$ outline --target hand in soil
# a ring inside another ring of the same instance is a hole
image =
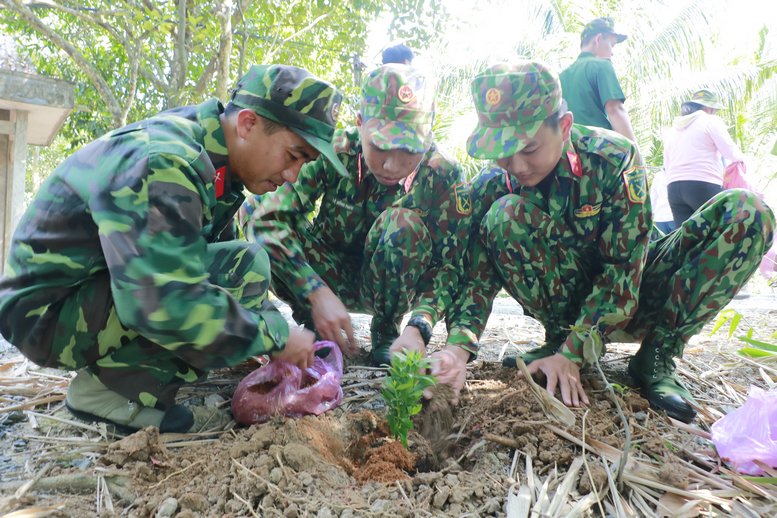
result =
[[[406,326],[402,333],[392,344],[389,350],[392,357],[396,353],[410,351],[416,351],[423,355],[426,353],[426,347],[419,330],[415,327],[411,326]]]
[[[349,313],[341,301],[330,288],[324,286],[313,291],[309,297],[311,305],[311,312],[314,326],[322,339],[337,343],[344,355],[350,358],[359,353],[359,348],[355,339]]]
[[[589,404],[589,400],[581,384],[579,366],[574,362],[557,353],[548,357],[532,361],[528,368],[530,374],[541,372],[546,376],[546,390],[554,397],[558,388],[561,393],[561,399],[565,405],[577,407]]]
[[[274,360],[281,360],[297,366],[302,369],[312,366],[314,359],[314,345],[315,337],[314,333],[303,328],[291,328],[289,332],[289,337],[283,350],[272,355]]]
[[[433,353],[430,357],[432,364],[432,374],[436,379],[438,384],[447,385],[451,390],[452,394],[450,398],[452,405],[458,404],[458,396],[466,380],[466,364],[469,357],[470,353],[458,347],[446,347],[444,350]],[[433,390],[427,389],[424,393],[424,398],[429,399],[433,397]]]

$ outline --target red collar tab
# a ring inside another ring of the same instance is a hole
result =
[[[404,189],[406,193],[409,191],[413,181],[418,171],[417,167],[402,183]]]
[[[215,171],[214,180],[214,185],[216,197],[217,199],[223,196],[225,189],[226,173],[227,167],[223,166]]]
[[[570,149],[566,151],[566,155],[570,165],[572,174],[577,177],[582,177],[582,165],[579,157],[577,153],[575,152],[574,147],[570,146]]]

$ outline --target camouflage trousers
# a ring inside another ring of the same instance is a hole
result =
[[[58,302],[31,312],[24,304],[16,304],[25,313],[14,316],[18,323],[3,332],[6,339],[20,349],[25,356],[39,365],[70,370],[87,368],[112,390],[146,406],[164,409],[174,403],[175,395],[182,384],[193,382],[204,377],[210,364],[219,365],[220,351],[182,345],[171,332],[169,344],[154,343],[123,325],[118,316],[112,298],[109,272],[104,270],[77,287],[69,295]],[[266,302],[269,285],[269,260],[266,253],[259,245],[236,241],[208,244],[204,260],[211,283],[228,291],[245,309],[259,311]],[[255,280],[247,283],[246,277]],[[31,321],[30,314],[37,316]]]
[[[709,201],[675,231],[650,244],[639,292],[637,311],[626,327],[606,337],[614,341],[633,341],[666,350],[675,356],[681,355],[685,344],[730,301],[756,270],[762,258],[772,243],[775,223],[773,212],[753,193],[743,190],[732,190],[721,193]],[[519,195],[507,195],[493,204],[482,223],[488,255],[504,281],[504,287],[524,308],[526,312],[545,326],[547,343],[561,345],[579,316],[582,306],[594,289],[594,277],[602,270],[571,244],[568,235],[561,243],[547,238],[546,229],[536,227],[537,221],[550,223],[548,215]]]
[[[352,252],[342,250],[322,242],[310,228],[296,228],[296,237],[300,242],[309,263],[314,270],[341,300],[348,310],[373,315],[371,330],[374,336],[376,331],[389,336],[397,332],[404,314],[410,310],[416,298],[416,287],[422,275],[430,266],[432,255],[432,244],[429,232],[420,217],[411,209],[393,208],[385,211],[376,219],[367,234],[363,249]],[[272,274],[272,291],[292,307],[294,320],[312,329],[311,307],[308,300],[297,297],[289,287],[293,280]]]

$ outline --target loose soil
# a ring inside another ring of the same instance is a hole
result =
[[[582,455],[581,447],[552,430],[561,426],[546,415],[526,384],[516,378],[516,370],[501,367],[501,356],[526,350],[542,338],[542,327],[523,316],[509,313],[487,331],[479,360],[469,369],[467,384],[456,406],[451,404],[452,394],[441,388],[423,408],[409,437],[409,450],[389,436],[379,391],[383,372],[353,364],[345,370],[343,404],[324,415],[292,419],[276,418],[264,424],[241,427],[218,417],[216,429],[204,434],[161,435],[151,427],[121,439],[104,427],[84,428],[45,417],[73,420],[59,402],[38,408],[36,416],[19,411],[0,414],[0,437],[4,452],[1,457],[0,513],[34,507],[50,516],[210,517],[267,516],[291,517],[418,516],[505,516],[507,497],[513,487],[527,483],[527,460],[534,478],[560,476]],[[689,487],[688,459],[715,459],[708,441],[671,427],[636,391],[627,389],[617,399],[631,424],[633,451],[660,464],[660,479],[677,487]],[[583,381],[592,405],[575,410],[575,425],[565,430],[573,437],[595,439],[620,451],[624,442],[623,426],[602,382],[594,372],[584,372]],[[181,390],[180,399],[187,405],[208,406],[223,417],[236,384],[257,365],[248,363],[234,369],[213,372],[206,382]],[[717,354],[706,341],[721,344],[722,338],[705,338],[693,345],[680,366],[683,373],[715,369]],[[608,486],[607,470],[599,463],[592,462],[569,490],[573,501]],[[633,347],[614,344],[603,364],[611,381],[627,386],[626,364]],[[726,379],[744,386],[758,378],[758,368],[744,365]],[[703,403],[721,396],[705,382],[689,383],[693,392]],[[30,491],[18,493],[17,486],[40,475],[40,479]],[[710,403],[711,413],[737,405],[737,401]],[[713,421],[702,415],[696,424],[703,428]],[[773,322],[775,313],[766,312],[757,317]],[[361,324],[357,332],[365,342],[367,325]],[[441,347],[443,334],[436,330],[434,344]],[[7,349],[3,360],[21,361]]]

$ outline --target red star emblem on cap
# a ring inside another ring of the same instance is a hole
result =
[[[408,85],[403,85],[398,91],[398,97],[401,102],[406,103],[413,99],[414,95],[415,95],[413,89]]]

